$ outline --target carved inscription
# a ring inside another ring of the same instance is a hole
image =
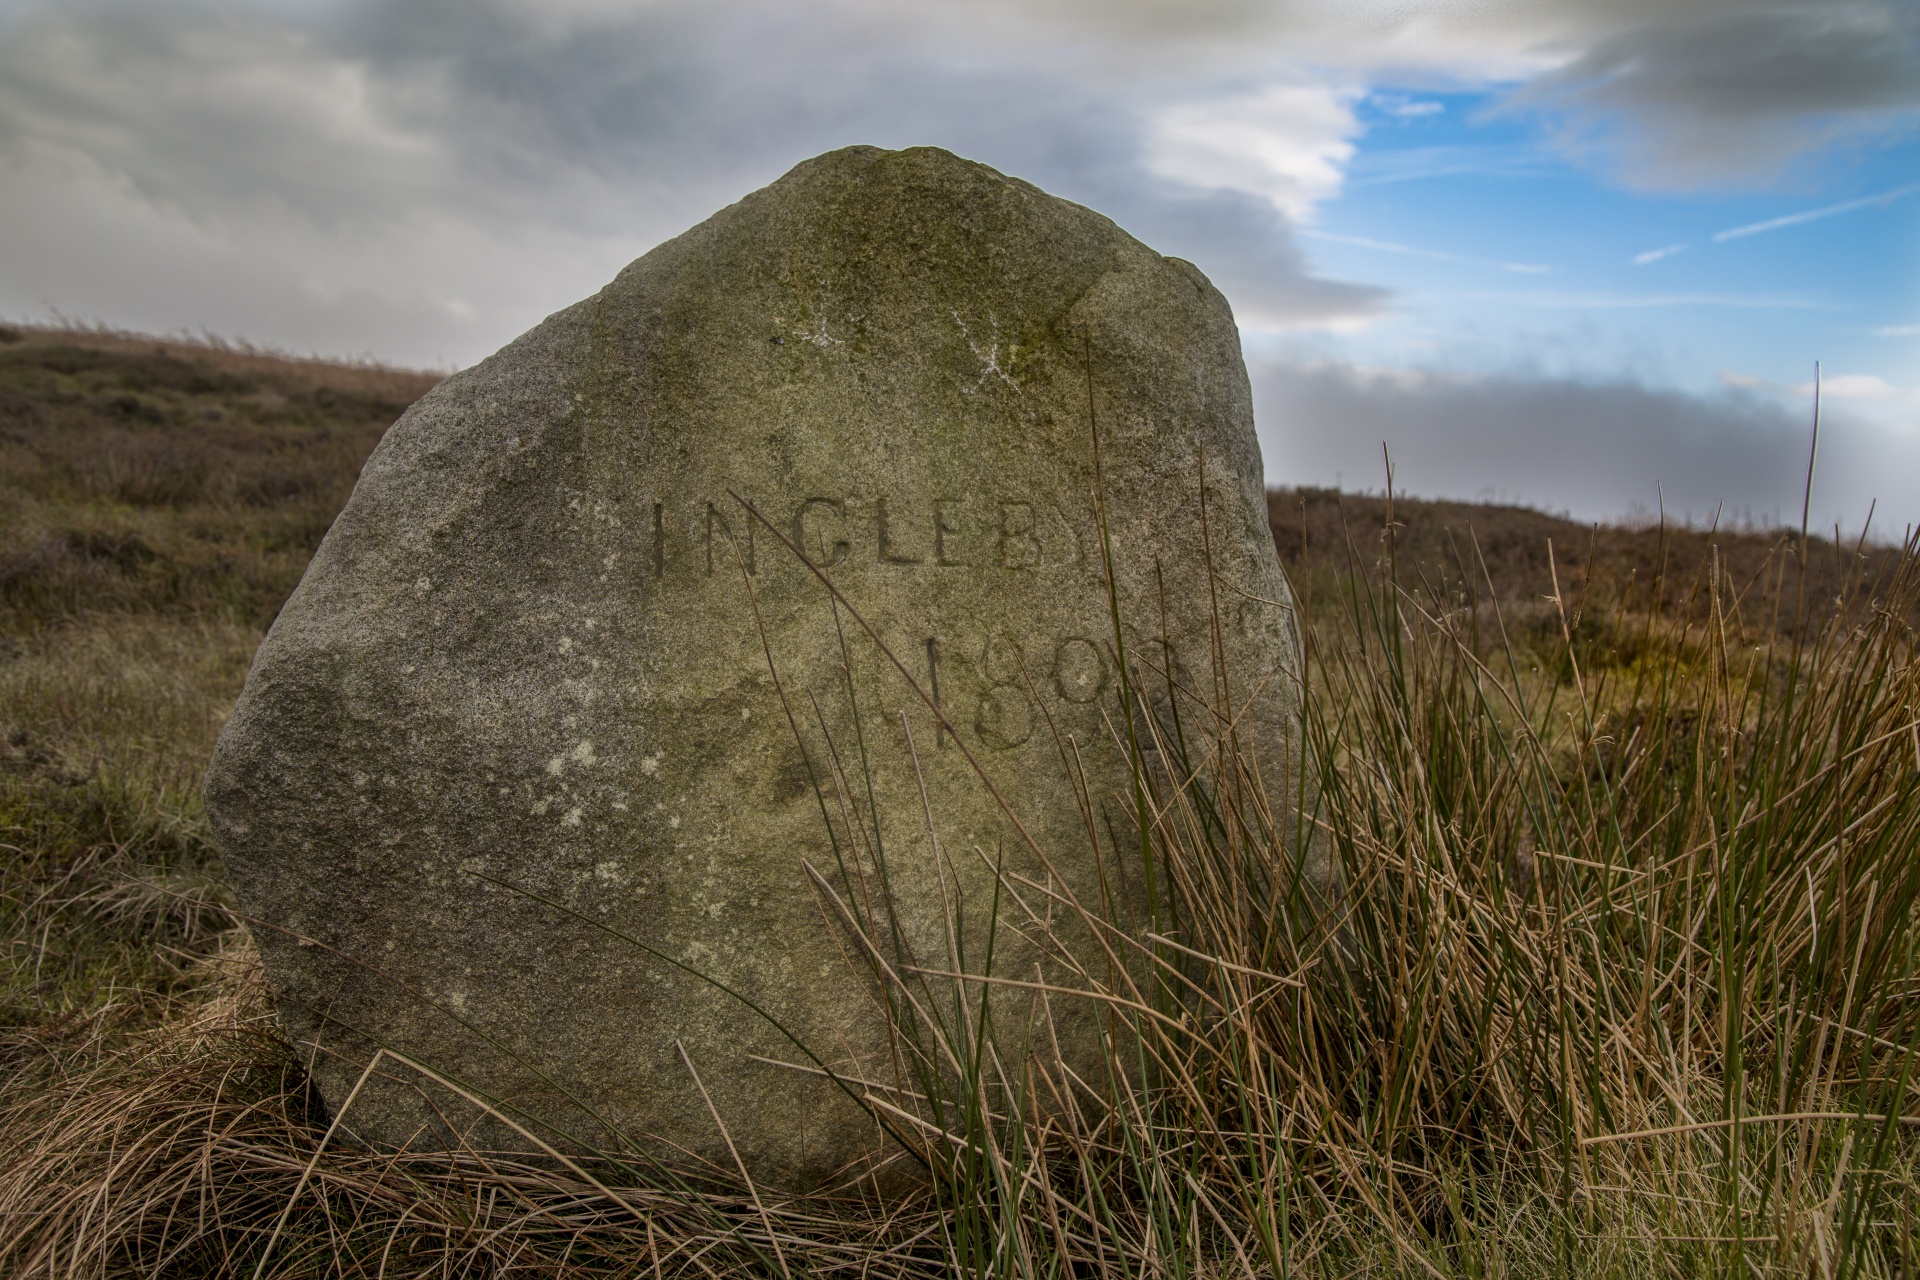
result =
[[[793,515],[791,536],[793,543],[811,560],[822,567],[834,567],[846,560],[851,550],[851,543],[847,536],[845,502],[839,499],[814,497],[802,502]]]
[[[706,573],[711,577],[716,567],[716,529],[720,536],[719,556],[723,564],[729,559],[728,548],[730,543],[734,553],[738,554],[748,574],[755,573],[754,529],[751,519],[744,511],[727,512],[709,501],[706,505],[705,532]],[[741,535],[736,537],[729,519],[730,515],[735,517],[742,528]]]
[[[664,554],[665,546],[663,516],[663,504],[656,502],[652,506],[652,560],[653,576],[656,581],[664,578]]]
[[[1079,637],[1069,637],[1060,641],[1054,652],[1051,678],[1054,689],[1061,698],[1069,702],[1082,704],[1096,701],[1105,690],[1107,682],[1107,663],[1101,648],[1091,640]]]
[[[1020,645],[1009,637],[996,636],[988,642],[980,664],[985,684],[978,696],[974,718],[974,728],[982,744],[990,750],[1000,751],[1024,744],[1032,736],[1034,715],[1025,684],[1025,667]]]
[[[946,494],[904,501],[891,494],[814,493],[789,499],[754,499],[757,508],[816,568],[846,572],[1024,574],[1050,570],[1090,571],[1085,534],[1054,504],[1005,493],[948,490]],[[1110,640],[1097,633],[1038,638],[1003,617],[1007,630],[913,637],[903,655],[924,644],[928,693],[952,729],[935,729],[933,750],[950,749],[953,734],[986,753],[1010,752],[1046,737],[1048,721],[1087,733],[1079,713],[1114,695],[1119,684]],[[784,549],[755,544],[758,520],[722,489],[723,497],[647,502],[651,544],[641,562],[651,580],[692,584],[742,572],[758,577],[799,569]],[[1149,645],[1142,677],[1164,684],[1170,668],[1178,684],[1186,673]]]
[[[1034,665],[1019,642],[1004,634],[996,634],[983,645],[977,668],[979,684],[973,699],[972,726],[981,744],[990,751],[1004,751],[1023,745],[1033,737],[1038,719],[1032,697],[1049,689],[1064,703],[1082,706],[1097,702],[1112,684],[1109,651],[1096,640],[1082,636],[1068,636],[1057,641],[1041,663]],[[936,640],[928,640],[930,664],[938,648]]]
[[[790,503],[760,503],[760,509],[809,560],[821,568],[860,565],[953,569],[1032,570],[1085,565],[1083,536],[1058,506],[1023,498],[979,495],[945,496],[904,504],[887,495],[859,496],[816,493]],[[658,501],[650,502],[651,545],[643,562],[655,582],[690,573],[701,579],[743,568],[750,574],[758,573],[755,520],[730,496],[702,500],[690,506]]]
[[[937,637],[929,637],[926,642],[930,691],[935,707],[940,710],[941,716],[946,715],[941,693],[939,662],[939,642]],[[936,749],[945,748],[948,735],[943,725],[936,733]]]
[[[876,543],[879,562],[887,564],[920,564],[923,557],[901,553],[894,545],[894,531],[889,519],[888,500],[883,497],[876,500]]]
[[[957,522],[960,518],[959,509],[964,504],[958,499],[937,499],[932,504],[933,518],[932,522],[935,562],[941,565],[958,565],[963,562],[956,558],[948,539],[956,535],[964,536],[965,529]]]
[[[1035,531],[1036,521],[1033,504],[1023,501],[1003,501],[998,504],[999,518],[997,549],[1000,566],[1007,568],[1031,568],[1040,565],[1042,557],[1041,545]]]

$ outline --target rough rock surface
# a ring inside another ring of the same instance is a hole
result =
[[[1129,659],[1214,688],[1213,609],[1236,700],[1252,698],[1239,737],[1284,806],[1298,708],[1295,622],[1267,526],[1248,382],[1229,305],[1194,266],[1155,254],[1100,215],[943,151],[850,148],[819,157],[643,257],[601,291],[440,385],[391,428],[261,649],[210,767],[206,803],[292,1036],[310,1047],[323,1096],[338,1108],[381,1043],[487,1097],[531,1131],[606,1149],[614,1130],[731,1162],[678,1041],[756,1177],[804,1185],[889,1151],[874,1122],[823,1079],[756,1060],[800,1057],[762,1016],[688,971],[710,976],[757,1003],[839,1071],[887,1075],[875,1004],[801,863],[843,886],[827,823],[852,861],[864,837],[844,829],[835,763],[871,841],[863,750],[905,942],[932,968],[946,964],[946,926],[914,760],[952,886],[976,932],[991,898],[988,858],[1035,877],[1041,865],[921,700],[776,534],[800,544],[922,683],[1067,883],[1097,901],[1101,874],[1137,903],[1112,623],[1093,508],[1095,414]],[[345,1127],[370,1142],[440,1142],[476,1118],[454,1095],[392,1062],[355,1099]],[[1096,853],[1062,760],[1064,739],[1076,741],[1105,854]],[[1094,1053],[1094,1022],[1067,999],[1053,1003],[1069,1057]],[[1038,955],[1007,921],[995,967],[1031,978]],[[481,1119],[474,1140],[527,1148],[512,1128]],[[1215,585],[1206,573],[1198,491],[1204,466]]]

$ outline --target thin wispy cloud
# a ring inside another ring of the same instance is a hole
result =
[[[1485,144],[1470,146],[1457,145],[1416,147],[1357,155],[1348,171],[1347,186],[1356,187],[1423,181],[1436,178],[1469,176],[1493,179],[1539,177],[1559,170],[1562,162],[1535,146]]]
[[[1920,387],[1909,388],[1898,385],[1879,375],[1858,373],[1826,375],[1818,380],[1807,380],[1789,383],[1733,371],[1721,371],[1720,381],[1727,387],[1765,391],[1790,397],[1811,398],[1817,390],[1824,398],[1847,400],[1882,400],[1906,398],[1920,399]]]
[[[1373,94],[1368,101],[1373,107],[1385,114],[1402,119],[1413,119],[1441,114],[1445,111],[1445,105],[1439,101],[1414,99],[1394,94]]]
[[[1684,242],[1672,244],[1637,254],[1630,260],[1633,266],[1644,266],[1684,252],[1690,247]]]
[[[1458,254],[1370,238],[1330,232],[1312,228],[1303,228],[1297,233],[1304,237],[1386,253],[1491,268],[1518,274],[1542,274],[1550,272],[1552,268],[1546,265],[1504,261]]]
[[[1877,375],[1866,374],[1829,375],[1819,382],[1818,387],[1822,395],[1846,399],[1882,399],[1911,396],[1911,390],[1896,385]],[[1800,394],[1810,396],[1817,385],[1810,381],[1795,385],[1794,390]]]
[[[1920,324],[1885,326],[1873,330],[1873,335],[1877,337],[1920,337]]]
[[[1716,244],[1804,224],[1872,207],[1884,206],[1916,191],[1920,191],[1920,183],[1912,183],[1883,193],[1735,227],[1715,233],[1712,238]]]
[[[1494,301],[1546,309],[1610,310],[1686,308],[1725,308],[1745,310],[1828,311],[1837,309],[1834,303],[1798,295],[1778,294],[1753,295],[1701,292],[1654,294],[1613,293],[1600,291],[1517,290],[1503,293],[1455,293],[1448,296],[1461,300]]]

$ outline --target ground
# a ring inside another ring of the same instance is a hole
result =
[[[889,1095],[925,1132],[930,1189],[906,1207],[791,1201],[709,1172],[678,1182],[624,1160],[520,1166],[470,1153],[411,1160],[323,1145],[328,1121],[284,1044],[204,830],[197,780],[252,653],[384,429],[435,377],[190,341],[76,330],[0,329],[0,978],[0,1272],[23,1275],[880,1273],[891,1274],[1916,1274],[1916,1046],[1920,1046],[1920,733],[1914,548],[1850,545],[1788,531],[1588,526],[1527,509],[1293,489],[1270,494],[1271,521],[1310,635],[1317,828],[1345,868],[1338,910],[1308,914],[1227,750],[1199,757],[1184,786],[1143,767],[1153,847],[1175,914],[1146,986],[1089,986],[1144,1056],[1043,1123],[1022,1121],[1020,1073],[969,1055],[943,987],[901,988],[903,1045],[934,1063],[919,1100]]]

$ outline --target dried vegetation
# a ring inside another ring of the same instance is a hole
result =
[[[1107,939],[1117,962],[1032,1001],[1098,1000],[1114,1033],[1107,1079],[1067,1079],[1044,1045],[997,1036],[980,955],[900,955],[873,874],[857,773],[823,772],[823,798],[841,821],[842,863],[817,881],[900,1031],[902,1075],[862,1089],[933,1173],[924,1193],[881,1209],[859,1194],[792,1200],[721,1169],[663,1170],[620,1150],[532,1163],[484,1152],[384,1155],[339,1144],[274,1024],[250,946],[229,912],[193,797],[196,776],[255,643],[386,422],[431,379],[98,334],[26,331],[0,335],[0,930],[0,1273],[23,1276],[780,1276],[1913,1275],[1920,1270],[1920,900],[1920,671],[1912,628],[1920,587],[1915,545],[1877,549],[1748,533],[1579,528],[1532,512],[1286,492],[1273,496],[1274,525],[1310,624],[1310,740],[1326,781],[1309,827],[1343,872],[1332,909],[1313,909],[1298,876],[1301,837],[1266,807],[1231,739],[1233,689],[1177,689],[1137,657],[1131,668],[1138,794],[1085,798],[1091,838],[1159,890],[1154,936],[1125,936],[1054,884],[1008,879],[998,907],[1008,929],[1086,928]],[[1103,805],[1138,823],[1093,822]]]

